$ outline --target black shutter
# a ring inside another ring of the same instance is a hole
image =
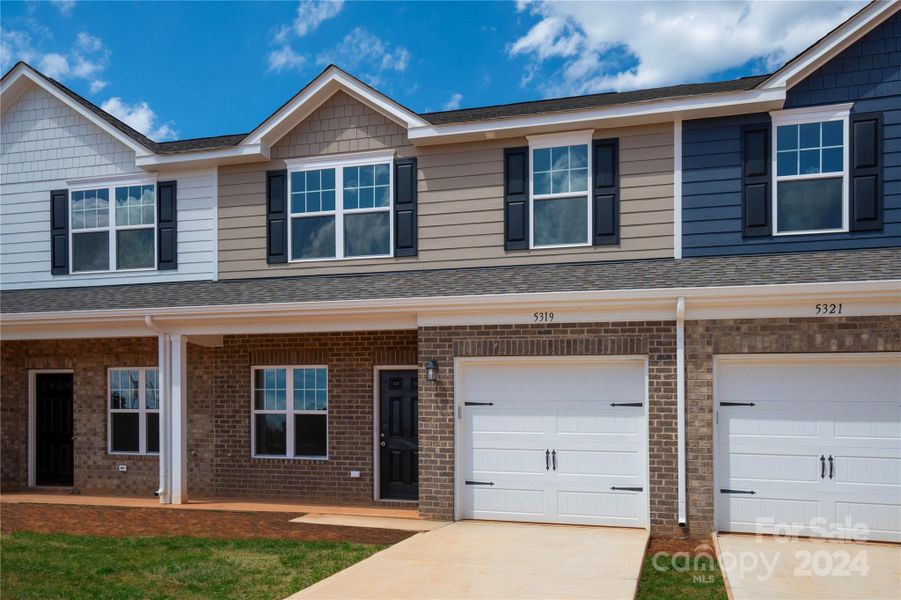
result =
[[[850,227],[851,231],[877,231],[883,229],[882,124],[882,113],[863,113],[851,115],[850,132]]]
[[[394,224],[395,228],[394,243],[394,256],[417,256],[418,243],[417,226],[417,159],[414,157],[395,161],[395,171]]]
[[[266,189],[267,199],[267,264],[288,263],[287,232],[288,223],[287,218],[288,211],[287,202],[287,170],[267,171]]]
[[[528,146],[518,148],[508,148],[504,150],[504,232],[505,250],[523,250],[529,248],[529,171]]]
[[[50,192],[51,210],[51,275],[64,275],[69,273],[69,245],[68,190],[55,190]]]
[[[593,206],[592,241],[593,245],[616,245],[620,242],[619,223],[620,217],[619,198],[618,145],[618,139],[608,139],[593,141],[593,191],[592,198]]]
[[[742,228],[743,237],[771,236],[771,185],[771,169],[770,150],[771,128],[770,123],[750,124],[742,128]]]
[[[157,182],[158,221],[157,226],[158,261],[157,269],[162,270],[177,270],[177,181]]]

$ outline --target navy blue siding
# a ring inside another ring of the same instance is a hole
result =
[[[785,108],[848,102],[854,102],[852,113],[884,112],[884,229],[880,232],[854,232],[834,234],[751,238],[742,239],[740,138],[742,125],[769,120],[768,114],[688,121],[683,122],[683,256],[696,256],[846,249],[901,246],[901,13],[895,15],[789,91]]]

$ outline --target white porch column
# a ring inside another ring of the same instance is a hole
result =
[[[187,416],[186,349],[187,337],[175,334],[170,336],[170,356],[171,374],[170,383],[171,433],[170,460],[171,504],[182,504],[188,502],[187,477]]]
[[[171,489],[169,484],[170,446],[170,428],[169,423],[171,412],[169,405],[171,396],[169,383],[171,378],[170,343],[169,335],[159,333],[158,352],[159,418],[159,488],[157,492],[161,504],[171,504]]]

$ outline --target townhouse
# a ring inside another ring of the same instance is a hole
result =
[[[1,79],[0,302],[2,346],[0,487],[5,491],[48,486],[116,494],[158,495],[163,503],[184,503],[192,496],[276,498],[359,504],[415,504],[425,519],[488,519],[642,527],[657,535],[704,535],[712,531],[778,530],[901,541],[901,86],[901,20],[896,3],[873,2],[772,75],[419,115],[332,65],[249,133],[157,144],[23,62]]]

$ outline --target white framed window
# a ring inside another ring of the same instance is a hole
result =
[[[393,153],[378,152],[328,158],[287,161],[288,171],[289,223],[288,242],[291,262],[342,259],[387,257],[393,256]]]
[[[260,458],[274,457],[289,458],[328,459],[328,370],[326,366],[261,366],[252,368],[252,413],[251,434],[252,456]]]
[[[114,368],[108,370],[108,387],[109,391],[108,410],[108,453],[113,454],[159,454],[159,385],[158,368]]]
[[[798,235],[849,231],[849,115],[851,104],[844,105],[777,111],[772,113],[772,170],[775,175],[772,195],[773,235]]]
[[[529,136],[530,166],[530,248],[581,246],[590,245],[590,229],[592,208],[590,199],[591,179],[591,151],[593,130],[560,134]]]
[[[154,270],[157,262],[156,227],[157,214],[156,197],[156,183],[149,181],[137,181],[105,185],[89,184],[69,187],[70,261],[72,273],[136,270]]]

